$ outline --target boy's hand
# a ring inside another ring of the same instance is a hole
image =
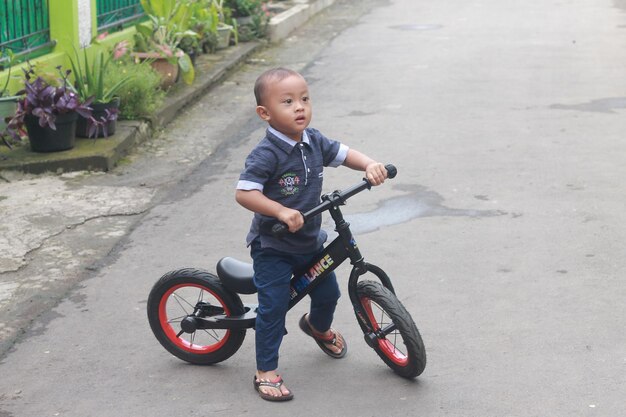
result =
[[[365,170],[366,178],[373,186],[381,185],[387,177],[387,171],[382,163],[375,162],[368,165]]]
[[[301,212],[299,211],[284,207],[278,214],[277,219],[288,225],[290,233],[294,233],[300,229],[304,224],[304,220]]]

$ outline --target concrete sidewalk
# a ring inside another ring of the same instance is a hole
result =
[[[35,174],[50,172],[56,173],[78,171],[109,171],[135,146],[152,136],[153,132],[170,123],[183,108],[193,102],[217,83],[231,70],[236,67],[252,53],[262,47],[262,43],[255,41],[241,44],[219,51],[211,55],[201,55],[196,62],[197,77],[193,85],[176,85],[166,98],[164,104],[150,121],[119,121],[115,135],[105,139],[97,139],[77,138],[75,148],[66,151],[47,153],[36,153],[31,151],[28,145],[14,147],[11,151],[4,146],[0,151],[0,171],[13,170]]]

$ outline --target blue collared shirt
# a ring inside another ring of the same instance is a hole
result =
[[[317,130],[310,128],[305,129],[300,142],[295,141],[269,126],[265,136],[247,157],[244,170],[240,176],[237,188],[243,190],[259,190],[267,197],[289,208],[305,212],[319,204],[322,190],[323,170],[324,166],[337,167],[343,163],[347,155],[348,147],[336,141],[328,139]],[[297,232],[280,239],[275,238],[269,233],[269,229],[276,219],[255,213],[247,240],[248,246],[255,238],[260,237],[262,247],[292,253],[308,253],[318,250],[326,240],[327,235],[321,228],[321,216],[311,219]]]

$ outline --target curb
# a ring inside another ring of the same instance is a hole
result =
[[[277,15],[272,18],[268,26],[268,38],[270,42],[278,42],[286,37],[299,26],[303,24],[316,14],[325,8],[331,6],[336,0],[316,0],[312,1],[302,0],[295,0],[295,6],[284,12]]]
[[[200,70],[193,85],[177,85],[174,90],[168,94],[162,107],[151,121],[118,121],[116,134],[106,139],[95,139],[77,138],[75,147],[71,150],[51,153],[32,153],[27,145],[10,149],[0,145],[0,171],[9,170],[33,174],[48,172],[58,173],[76,171],[109,171],[127,154],[137,145],[151,137],[154,130],[163,127],[172,121],[183,108],[194,102],[220,81],[231,71],[244,62],[250,55],[265,46],[265,42],[253,41],[229,47],[214,54],[200,56],[195,66]],[[273,17],[268,24],[268,40],[274,44],[284,39],[294,30],[323,9],[333,4],[335,0],[295,0],[295,6]]]

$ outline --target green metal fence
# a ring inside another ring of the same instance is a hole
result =
[[[97,18],[98,32],[120,30],[126,26],[144,17],[144,12],[139,0],[97,0]]]
[[[16,54],[27,55],[31,57],[45,53],[53,44],[50,39],[49,14],[48,0],[0,0],[0,51],[9,48]]]

